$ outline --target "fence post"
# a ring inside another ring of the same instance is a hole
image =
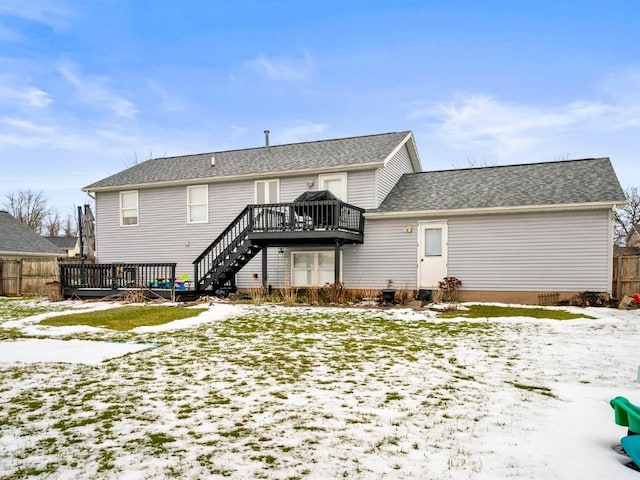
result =
[[[3,268],[3,264],[4,262],[1,258],[0,261],[0,295],[3,295],[4,293],[4,283]]]
[[[115,264],[111,264],[111,281],[112,285],[111,286],[113,290],[117,289],[118,288],[117,281],[117,268]]]
[[[617,256],[616,259],[616,265],[617,269],[616,276],[616,291],[614,294],[616,298],[620,297],[622,278],[622,271],[621,266],[622,260],[622,256]]]
[[[175,289],[176,273],[176,265],[175,263],[171,265],[171,301],[174,302],[176,301]]]
[[[18,259],[17,262],[16,280],[17,288],[17,295],[20,296],[22,295],[22,259]]]

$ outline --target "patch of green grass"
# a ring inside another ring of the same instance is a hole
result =
[[[161,432],[159,433],[153,433],[149,434],[149,438],[151,445],[155,446],[159,446],[168,443],[175,442],[176,440],[175,438],[167,434]]]
[[[401,400],[405,397],[398,392],[392,391],[391,392],[387,392],[386,395],[384,403],[388,403],[394,401]]]
[[[559,398],[551,390],[551,389],[547,387],[531,385],[523,384],[515,382],[506,382],[512,385],[516,388],[536,393],[553,398]]]
[[[2,297],[0,300],[0,321],[5,320],[16,320],[44,313],[56,311],[61,311],[69,307],[54,305],[43,305],[36,303],[35,299],[30,299],[22,297]]]
[[[128,306],[100,311],[70,314],[48,318],[42,321],[41,325],[60,326],[85,325],[120,331],[125,331],[142,326],[152,326],[164,324],[172,321],[196,316],[206,310],[171,306],[146,306]]]
[[[8,329],[4,329],[0,328],[0,341],[5,340],[12,340],[20,338],[26,337],[26,335],[22,333],[19,329],[15,328]]]
[[[49,476],[56,472],[56,463],[51,462],[42,467],[30,466],[23,468],[14,471],[11,477],[4,477],[7,478],[18,479],[35,477],[40,475],[44,475]]]
[[[237,427],[230,430],[218,432],[220,436],[228,438],[241,438],[250,436],[254,432],[250,429],[242,426]]]
[[[585,314],[578,314],[569,312],[564,310],[533,307],[517,307],[489,305],[479,305],[474,304],[466,306],[469,310],[453,310],[441,313],[438,316],[442,318],[485,318],[508,317],[527,317],[543,319],[564,320],[570,320],[582,318],[585,319],[594,319],[596,318]]]

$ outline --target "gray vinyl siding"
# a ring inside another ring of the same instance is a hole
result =
[[[309,189],[308,185],[312,180],[316,186],[317,182],[317,176],[311,175],[306,176],[284,177],[280,178],[280,201],[284,203],[291,202],[300,195]]]
[[[287,254],[283,248],[283,253],[279,253],[278,247],[269,247],[267,250],[267,264],[268,268],[267,275],[267,284],[271,285],[275,288],[284,287],[287,283],[287,269],[288,263],[287,258]],[[236,275],[236,282],[239,287],[248,289],[261,287],[262,283],[262,250]],[[257,274],[257,279],[252,276]]]
[[[187,186],[138,190],[139,222],[138,226],[120,226],[119,211],[119,192],[101,192],[97,194],[96,206],[97,226],[97,260],[102,263],[119,262],[177,262],[177,275],[184,273],[194,274],[192,262],[202,251],[241,211],[246,204],[244,199],[248,197],[249,203],[253,201],[253,184],[244,181],[225,184],[209,185],[209,223],[187,223]]]
[[[375,200],[375,170],[366,170],[362,171],[351,171],[347,173],[347,202],[358,207],[366,209],[371,209],[377,207]]]
[[[402,289],[407,288],[411,289],[416,288],[417,276],[417,249],[416,222],[412,220],[398,219],[367,219],[365,223],[365,230],[364,245],[347,245],[343,247],[343,281],[348,288],[375,289],[386,288],[388,279],[393,279],[395,288]],[[406,233],[406,225],[412,225],[412,233]]]
[[[122,262],[177,262],[177,274],[187,273],[193,277],[192,260],[210,243],[214,229],[213,223],[221,222],[215,216],[212,206],[212,189],[209,190],[209,223],[187,224],[186,187],[173,187],[151,190],[140,190],[138,194],[139,208],[139,226],[119,226],[119,192],[99,193],[96,198],[96,214],[98,227],[96,232],[97,248],[97,261],[101,263]]]
[[[611,265],[611,223],[609,210],[453,217],[448,219],[448,274],[460,278],[464,289],[507,291],[608,291]],[[139,190],[139,226],[120,226],[119,192],[99,192],[96,203],[97,262],[176,262],[178,277],[183,273],[193,274],[192,262],[202,251],[254,198],[254,181],[209,184],[209,223],[187,224],[186,186]],[[429,218],[408,219],[366,219],[364,245],[347,245],[343,247],[342,278],[348,288],[380,289],[392,278],[397,288],[416,288],[418,272],[418,221]],[[275,287],[286,285],[288,281],[290,256],[288,248],[281,254],[277,248],[270,248],[268,253],[269,283]],[[281,201],[290,201],[307,189],[308,177],[301,176],[280,179]],[[261,282],[261,253],[237,275],[240,287],[250,288]],[[348,172],[349,187],[363,185],[361,192],[365,192],[367,172]],[[360,205],[367,204],[363,193]],[[406,228],[410,224],[413,232],[407,233]]]
[[[611,251],[612,238],[609,210],[474,216],[401,219],[366,219],[364,245],[343,246],[343,281],[348,288],[384,288],[388,279],[393,279],[396,288],[417,288],[418,272],[418,220],[448,220],[448,274],[462,279],[463,289],[497,291],[610,291]],[[406,233],[409,225],[412,232]]]
[[[493,215],[470,217],[452,217],[448,223],[448,274],[462,279],[464,289],[498,291],[610,291],[611,249],[610,210],[592,211],[506,215]]]
[[[375,201],[375,206],[371,208],[376,208],[380,205],[403,174],[408,173],[413,173],[414,171],[406,145],[403,146],[387,163],[384,167],[377,170],[375,184],[376,184]]]
[[[234,182],[209,184],[209,222],[189,224],[187,220],[187,186],[179,186],[138,190],[139,222],[138,226],[120,226],[120,213],[119,192],[98,192],[96,201],[97,233],[97,261],[102,263],[121,262],[177,262],[177,275],[185,273],[193,276],[193,261],[229,224],[247,205],[255,201],[255,181]],[[348,196],[364,208],[373,205],[374,171],[357,171],[347,173]],[[302,175],[291,177],[268,176],[264,179],[279,178],[281,202],[290,202],[309,188],[308,184],[313,180],[313,190],[318,186],[318,175]],[[286,255],[278,254],[278,249],[270,248],[268,253],[269,283],[280,286],[286,284],[285,273]],[[237,276],[238,285],[249,289],[257,283],[252,274],[257,272],[261,279],[261,252]]]

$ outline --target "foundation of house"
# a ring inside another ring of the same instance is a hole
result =
[[[530,305],[549,305],[568,304],[582,292],[568,291],[497,291],[465,290],[457,290],[456,302],[489,302]],[[372,305],[380,305],[382,297],[382,289],[377,290],[367,289],[345,289],[340,297],[348,302],[360,299],[366,304]],[[409,307],[417,305],[424,305],[437,298],[436,290],[432,291],[434,299],[429,295],[421,299],[421,290],[397,290],[394,301],[395,305],[404,305]],[[319,289],[292,288],[284,289],[273,288],[271,295],[281,295],[286,291],[294,291],[299,294],[301,299],[309,295],[310,291]],[[241,295],[255,295],[258,290],[239,288],[237,293]]]
[[[487,291],[465,290],[459,290],[457,294],[457,300],[460,302],[494,302],[515,304],[536,305],[556,305],[561,302],[569,302],[579,292],[554,292],[532,291]]]

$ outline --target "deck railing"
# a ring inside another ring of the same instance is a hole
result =
[[[134,288],[165,289],[171,290],[175,288],[176,278],[175,279],[176,263],[112,263],[110,264],[60,264],[60,281],[63,288],[80,288],[111,289]]]
[[[338,200],[323,200],[319,201],[249,205],[249,212],[252,218],[252,231],[261,232],[282,232],[316,230],[329,230],[362,234],[364,225],[364,210]]]
[[[364,230],[364,210],[339,200],[322,200],[318,201],[247,205],[240,213],[218,237],[194,260],[194,272],[197,288],[205,280],[206,276],[225,261],[251,233],[279,233],[308,231],[311,236],[313,231],[338,231],[362,235]]]

